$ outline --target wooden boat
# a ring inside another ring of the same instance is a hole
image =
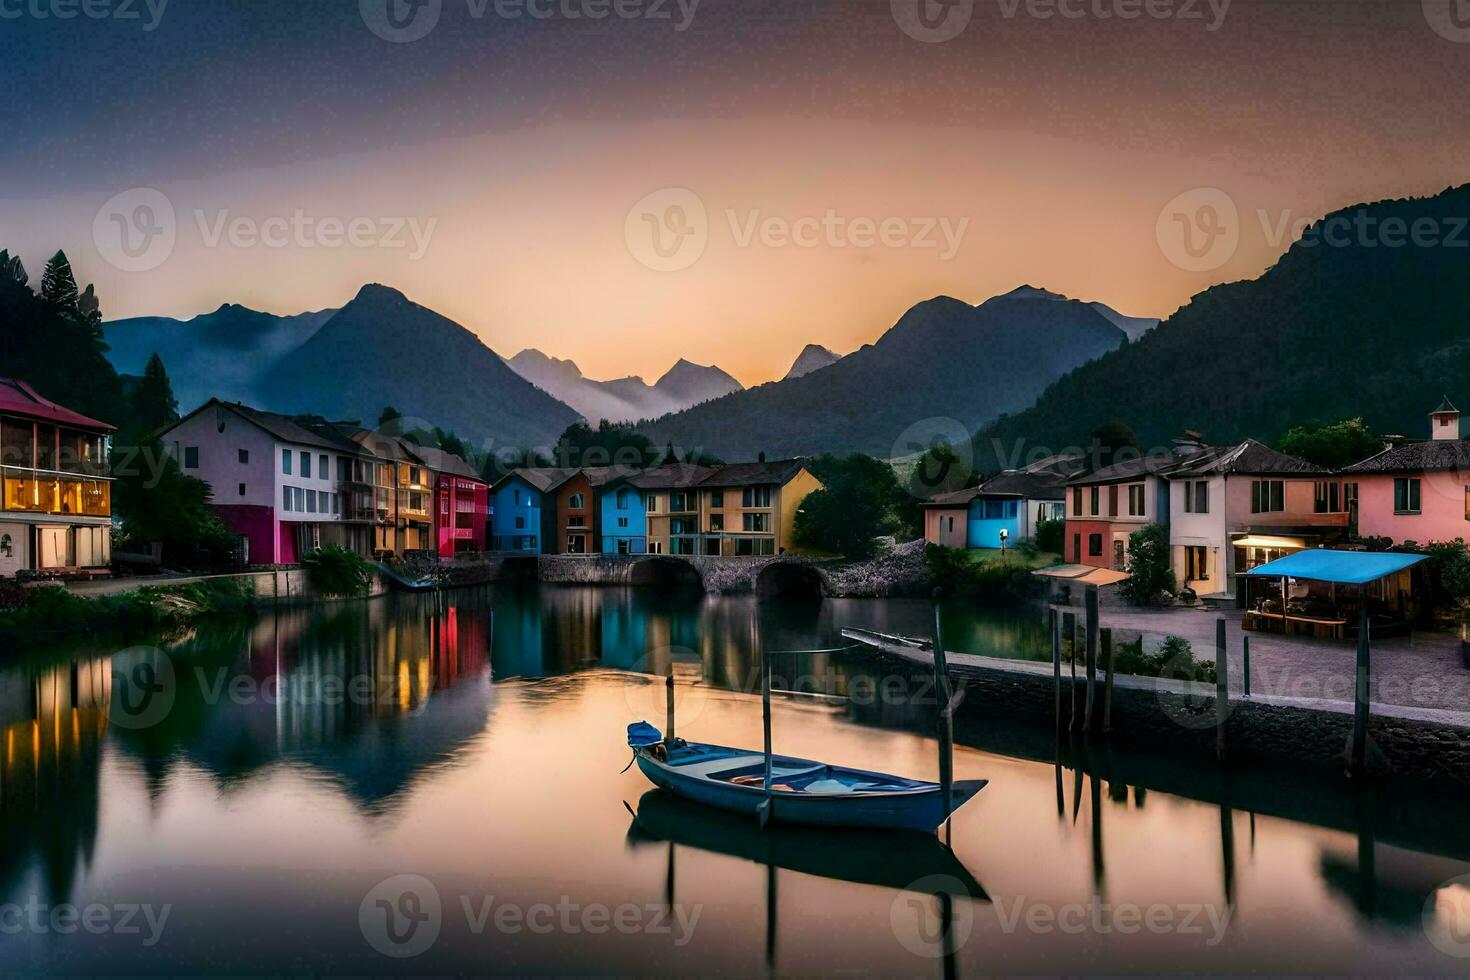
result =
[[[953,851],[932,834],[857,829],[823,830],[802,826],[775,826],[762,831],[752,822],[739,816],[693,803],[663,789],[653,789],[642,795],[626,838],[630,848],[668,842],[828,879],[907,890],[917,881],[946,886],[953,894],[987,902],[988,894]]]
[[[652,783],[695,802],[768,821],[773,820],[802,824],[862,828],[890,828],[932,832],[988,783],[984,780],[954,781],[947,805],[941,784],[738,748],[665,739],[655,727],[641,721],[629,726],[628,741],[640,769]]]

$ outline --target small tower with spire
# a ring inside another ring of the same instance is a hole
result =
[[[1460,412],[1446,396],[1438,408],[1431,413],[1431,438],[1436,441],[1443,440],[1457,440],[1461,439],[1460,428]]]

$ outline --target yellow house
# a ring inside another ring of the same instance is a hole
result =
[[[823,486],[806,467],[804,459],[724,465],[713,467],[667,466],[641,474],[631,482],[644,492],[647,511],[648,552],[654,554],[750,557],[800,553],[792,538],[795,516],[805,496]]]

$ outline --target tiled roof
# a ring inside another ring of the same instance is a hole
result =
[[[1227,447],[1212,447],[1192,458],[1181,463],[1166,475],[1173,477],[1201,476],[1212,474],[1239,475],[1324,475],[1329,471],[1324,468],[1273,449],[1253,439],[1248,439],[1238,445]]]
[[[1443,397],[1442,402],[1438,408],[1434,410],[1431,414],[1451,413],[1459,414],[1459,410],[1453,405],[1447,395]]]
[[[783,485],[796,475],[805,465],[805,459],[795,459],[764,462],[729,464],[714,467],[713,472],[700,483],[700,487],[733,487],[774,484]]]
[[[1005,471],[985,482],[980,489],[981,495],[1010,496],[1042,500],[1062,500],[1065,495],[1065,477],[1055,473],[1044,472]]]
[[[213,399],[191,415],[196,415],[213,406],[231,411],[255,425],[282,442],[309,446],[358,455],[365,453],[364,448],[353,440],[343,428],[319,418],[309,417],[294,417],[258,410],[239,403],[222,402]]]
[[[415,446],[413,451],[431,470],[467,479],[480,480],[479,474],[465,461],[460,457],[437,448]]]
[[[713,473],[713,467],[675,464],[658,467],[632,476],[628,480],[636,488],[648,490],[684,488],[696,486]]]
[[[1088,472],[1080,473],[1066,481],[1068,486],[1102,484],[1131,481],[1150,475],[1162,475],[1165,471],[1177,467],[1193,457],[1182,457],[1176,454],[1152,454],[1147,456],[1134,457]]]
[[[1433,441],[1408,443],[1392,447],[1372,457],[1344,468],[1343,473],[1425,472],[1470,469],[1470,440],[1437,440]]]
[[[101,431],[113,431],[113,426],[73,411],[48,400],[35,391],[29,384],[18,380],[0,378],[0,413],[24,416],[30,418]]]

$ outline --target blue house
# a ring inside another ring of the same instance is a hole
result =
[[[554,517],[554,505],[542,506],[550,490],[565,480],[568,471],[555,469],[523,469],[515,470],[503,477],[491,487],[491,550],[504,553],[538,555],[543,553],[547,534],[555,532],[544,523]]]
[[[1020,501],[1016,498],[982,497],[971,499],[968,508],[967,548],[999,549],[1003,544],[1014,545],[1021,540]]]
[[[603,488],[600,493],[599,527],[602,553],[606,555],[641,555],[647,553],[647,510],[643,492],[626,481],[618,481]]]
[[[925,504],[925,539],[931,543],[951,548],[996,549],[1015,546],[1034,537],[1040,522],[1065,520],[1065,479],[1079,464],[1074,456],[1056,456],[1039,462],[1025,469],[1004,471],[977,487],[937,495]]]

